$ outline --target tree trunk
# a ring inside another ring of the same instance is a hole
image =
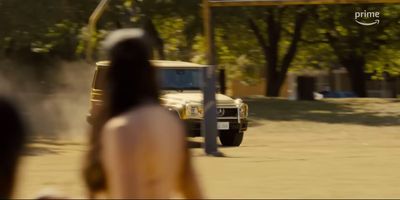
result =
[[[350,80],[352,91],[359,97],[367,97],[366,82],[365,68],[366,62],[365,53],[366,55],[365,49],[362,44],[362,38],[356,37],[347,37],[341,36],[336,29],[334,22],[334,19],[330,19],[331,26],[332,30],[326,34],[328,41],[339,61],[346,69],[348,73]]]
[[[280,90],[284,82],[289,68],[296,54],[299,40],[301,39],[301,31],[306,20],[307,15],[303,13],[297,13],[295,19],[294,31],[291,37],[291,42],[283,57],[280,62],[279,56],[280,44],[282,26],[281,21],[281,17],[283,13],[283,9],[278,12],[279,13],[270,12],[266,15],[266,19],[264,20],[267,26],[267,30],[268,40],[265,39],[259,28],[253,20],[249,19],[249,26],[252,30],[256,37],[264,53],[264,57],[266,61],[266,68],[265,72],[266,82],[266,88],[265,95],[271,97],[278,97],[280,94]]]
[[[353,92],[359,97],[367,97],[366,84],[366,78],[364,70],[365,69],[365,65],[366,63],[365,58],[353,58],[355,57],[348,59],[342,61],[343,66],[344,65],[348,72]]]
[[[268,78],[267,81],[267,83],[266,96],[271,97],[278,97],[280,93],[280,89],[282,85],[282,84],[279,83],[276,78]]]
[[[152,45],[152,47],[156,49],[157,50],[158,58],[158,59],[165,60],[164,46],[164,42],[159,33],[153,22],[150,18],[148,18],[145,20],[144,29],[150,38]]]

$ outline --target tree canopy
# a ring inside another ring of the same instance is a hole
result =
[[[250,84],[257,82],[262,78],[266,78],[268,86],[265,94],[269,96],[277,96],[288,71],[309,68],[325,69],[342,66],[346,68],[352,81],[353,91],[360,96],[366,96],[365,87],[366,73],[372,74],[372,78],[378,79],[388,75],[396,76],[400,74],[400,56],[398,52],[400,45],[398,26],[400,22],[400,6],[395,4],[364,4],[358,5],[281,6],[273,7],[214,8],[216,50],[219,67],[226,69],[228,80],[241,79]],[[86,46],[85,40],[89,37],[86,26],[89,17],[99,1],[43,0],[39,1],[29,0],[21,1],[9,0],[0,0],[0,25],[0,59],[7,59],[30,63],[44,63],[55,59],[68,60],[83,59]],[[100,41],[107,32],[118,28],[133,27],[140,27],[145,29],[152,39],[155,58],[177,60],[183,60],[204,63],[204,41],[199,0],[121,0],[112,1],[99,23],[97,37]],[[355,12],[364,10],[380,12],[380,23],[373,26],[362,26],[354,21]],[[33,65],[40,69],[43,64]]]

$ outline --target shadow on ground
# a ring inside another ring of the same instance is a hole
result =
[[[188,148],[193,149],[203,148],[204,142],[200,141],[197,141],[187,140],[187,144]],[[220,144],[218,144],[218,148],[238,148],[236,147],[231,147],[223,146]]]
[[[59,146],[81,146],[85,144],[81,142],[75,142],[60,140],[60,138],[55,137],[51,137],[43,138],[43,137],[40,139],[33,139],[29,142],[32,144],[48,145]]]
[[[48,154],[59,154],[60,152],[53,149],[54,148],[44,147],[33,147],[29,146],[31,147],[27,147],[23,153],[23,156],[40,156]]]
[[[260,98],[248,98],[244,100],[249,104],[250,115],[249,113],[249,117],[254,120],[250,120],[249,126],[257,126],[261,125],[254,119],[263,119],[275,121],[308,121],[328,123],[353,124],[372,126],[400,126],[400,100],[396,99],[331,99],[316,101],[293,101],[282,99]]]
[[[59,154],[63,153],[62,149],[66,146],[84,146],[85,144],[86,143],[78,142],[73,142],[61,140],[59,138],[55,137],[49,137],[45,138],[41,137],[43,138],[31,138],[28,142],[27,146],[24,151],[23,154],[25,156],[38,156],[52,154]]]
[[[187,144],[188,148],[202,148],[203,144],[202,142],[193,141],[189,141],[188,139]]]

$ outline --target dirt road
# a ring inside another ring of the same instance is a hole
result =
[[[388,109],[384,111],[388,104],[379,107],[379,102],[373,102],[379,112],[370,113],[371,105],[365,105],[367,110],[357,110],[358,106],[346,106],[353,111],[342,110],[361,119],[352,121],[346,114],[334,112],[329,114],[324,121],[323,116],[317,117],[313,116],[324,115],[330,110],[320,105],[307,109],[307,113],[313,115],[294,118],[297,113],[294,107],[281,112],[292,119],[265,118],[261,113],[252,114],[251,126],[241,147],[237,148],[219,148],[227,157],[217,158],[204,156],[202,149],[196,147],[191,150],[194,157],[196,167],[204,187],[207,197],[218,198],[371,198],[400,198],[400,123],[398,110]],[[84,140],[78,140],[74,142],[47,140],[39,140],[31,144],[29,154],[24,156],[17,197],[32,197],[44,188],[52,187],[61,191],[69,196],[76,197],[84,196],[84,186],[80,178],[80,172],[82,156],[86,150]],[[276,114],[274,110],[269,110],[267,114]],[[253,108],[257,108],[257,102],[253,102]],[[361,118],[363,112],[368,119]],[[371,124],[369,120],[380,123]],[[298,106],[303,109],[305,105]]]

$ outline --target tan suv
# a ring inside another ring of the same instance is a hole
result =
[[[153,60],[152,64],[156,67],[162,91],[161,100],[162,104],[169,110],[175,113],[179,118],[185,122],[188,132],[188,136],[194,137],[201,136],[201,126],[203,119],[203,95],[202,91],[203,79],[203,75],[204,71],[207,66],[187,62],[175,61]],[[239,146],[243,138],[243,134],[247,129],[248,106],[240,99],[232,99],[231,97],[221,94],[216,94],[218,120],[217,125],[219,132],[219,137],[223,146]],[[89,124],[95,118],[100,106],[102,105],[102,101],[105,73],[109,66],[109,61],[96,62],[96,69],[93,80],[91,95],[91,107],[88,119]]]

